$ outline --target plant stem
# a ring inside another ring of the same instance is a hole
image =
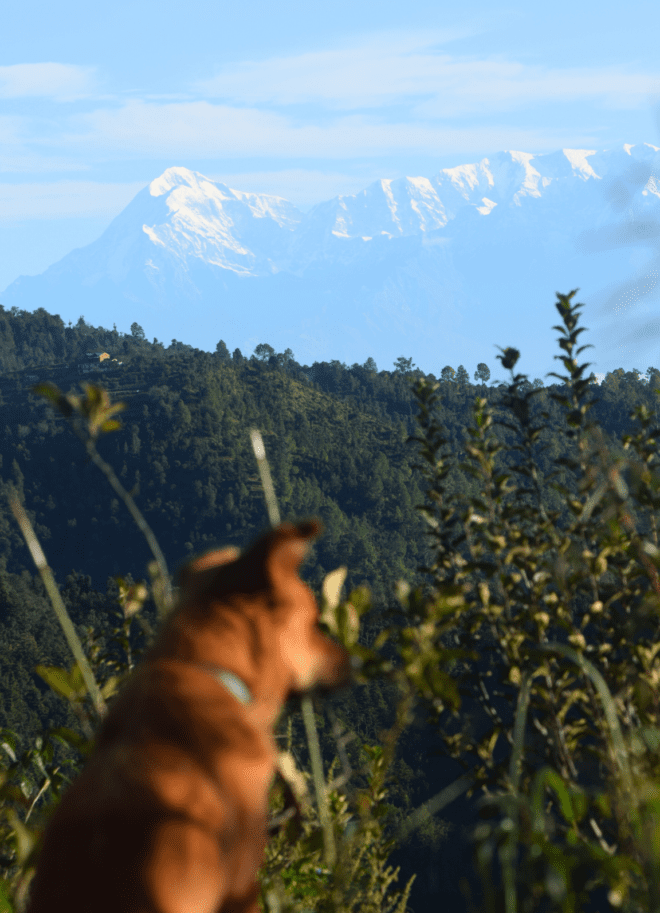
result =
[[[97,684],[79,638],[61,597],[51,569],[48,565],[46,558],[29,519],[17,496],[13,493],[9,498],[9,503],[35,564],[39,572],[57,617],[74,657],[78,664],[84,681],[97,713],[101,719],[106,713],[106,704]]]

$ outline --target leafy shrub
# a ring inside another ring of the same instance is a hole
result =
[[[484,910],[571,910],[612,907],[631,911],[660,909],[659,659],[660,557],[657,532],[660,480],[657,472],[659,431],[647,406],[639,406],[632,415],[637,431],[623,436],[622,456],[609,454],[590,416],[597,387],[585,376],[589,364],[579,364],[580,308],[571,295],[558,295],[561,388],[553,395],[564,412],[563,447],[549,479],[540,478],[538,455],[545,442],[547,415],[533,408],[539,390],[514,371],[519,352],[506,348],[499,357],[512,377],[496,409],[477,396],[462,468],[478,481],[477,493],[469,497],[446,484],[456,454],[449,453],[436,386],[417,382],[420,430],[417,440],[428,480],[427,503],[421,506],[433,541],[432,599],[407,599],[411,623],[398,636],[405,676],[427,704],[448,754],[462,762],[470,792],[480,790],[482,821],[474,832],[475,860],[484,888],[478,906]],[[543,495],[549,480],[562,497],[563,510],[551,509]],[[497,423],[511,434],[505,445],[493,432]],[[478,717],[461,712],[465,704],[482,708]]]

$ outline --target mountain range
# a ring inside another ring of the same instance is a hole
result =
[[[300,363],[337,359],[350,364],[373,357],[380,369],[390,369],[397,356],[411,357],[421,369],[438,374],[444,365],[464,364],[471,373],[482,360],[495,368],[496,345],[522,349],[520,367],[534,377],[556,368],[554,293],[579,287],[590,332],[581,341],[597,344],[588,356],[598,370],[656,365],[660,323],[654,293],[660,273],[660,149],[647,143],[602,152],[566,149],[546,155],[504,151],[479,162],[441,170],[436,176],[378,180],[356,195],[341,195],[304,213],[281,197],[237,191],[181,166],[169,168],[140,192],[94,243],[70,253],[39,276],[20,276],[0,296],[3,305],[30,311],[40,307],[75,322],[81,314],[90,323],[127,331],[134,321],[169,346],[171,338],[213,351],[219,339],[249,356],[258,343],[268,342],[277,352],[290,348]]]

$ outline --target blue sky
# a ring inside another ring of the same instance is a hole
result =
[[[295,0],[173,3],[136,0],[99,4],[69,0],[22,0],[3,9],[0,66],[0,290],[21,274],[39,273],[70,250],[93,241],[138,190],[171,165],[182,165],[243,190],[278,193],[304,208],[340,193],[355,192],[379,177],[432,175],[443,167],[474,161],[505,148],[541,153],[564,147],[603,149],[624,143],[660,142],[657,114],[660,95],[660,3],[643,0],[628,5],[561,1],[550,4],[475,2],[448,5],[422,0],[333,0],[332,4]]]

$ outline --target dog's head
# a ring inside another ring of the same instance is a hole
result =
[[[308,520],[296,524],[284,523],[262,535],[242,555],[235,549],[220,549],[197,558],[184,567],[180,575],[181,609],[210,618],[221,618],[226,627],[226,643],[237,643],[236,628],[242,626],[246,636],[252,640],[251,649],[255,666],[259,666],[260,658],[268,665],[276,664],[287,676],[286,690],[288,694],[300,694],[317,688],[329,690],[350,682],[351,673],[350,658],[346,650],[319,629],[319,611],[313,594],[299,576],[299,568],[321,526],[318,520]]]

